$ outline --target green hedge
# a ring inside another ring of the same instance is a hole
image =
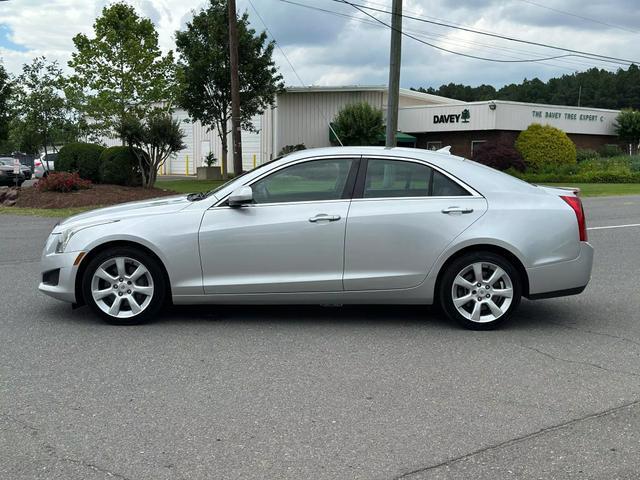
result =
[[[575,164],[577,160],[577,153],[575,145],[562,130],[556,128],[549,125],[532,124],[518,135],[515,145],[517,149],[524,159],[528,169],[535,171],[551,166]]]
[[[138,160],[129,147],[123,146],[117,146],[106,148],[102,153],[100,157],[100,177],[102,183],[130,186],[137,186],[141,185],[141,176],[138,165]]]
[[[545,183],[549,182],[558,183],[640,183],[640,156],[618,156],[620,157],[588,159],[573,165],[562,165],[554,167],[547,166],[540,171],[523,173],[511,168],[508,173],[527,181],[534,183]]]
[[[95,183],[100,182],[100,157],[104,149],[101,145],[86,143],[71,143],[62,147],[59,152],[55,167],[57,171],[73,172],[77,172],[81,178],[89,180]]]

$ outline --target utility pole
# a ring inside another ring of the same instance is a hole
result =
[[[401,60],[402,19],[402,0],[393,0],[392,9],[392,13],[389,72],[386,135],[385,146],[389,148],[396,146],[396,136],[398,119],[399,97],[399,87]]]
[[[231,119],[232,125],[233,161],[233,169],[236,176],[242,173],[242,153],[241,136],[239,78],[238,36],[236,9],[236,4],[235,0],[228,0],[229,34],[230,63],[231,85],[232,115]]]

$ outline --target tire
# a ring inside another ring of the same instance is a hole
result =
[[[448,317],[466,328],[476,330],[490,330],[498,327],[508,321],[517,308],[521,300],[522,282],[519,272],[508,260],[497,254],[485,251],[466,253],[455,259],[447,266],[440,281],[438,294],[440,305]],[[479,264],[481,269],[482,282],[477,279]]]
[[[162,268],[154,257],[141,250],[131,247],[114,247],[101,252],[90,260],[82,279],[82,291],[85,302],[93,311],[107,323],[115,325],[135,325],[145,323],[153,319],[165,304],[167,287]]]

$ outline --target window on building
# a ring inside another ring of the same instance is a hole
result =
[[[427,142],[427,149],[430,150],[434,151],[442,148],[442,142],[440,141],[429,141],[431,142]]]
[[[471,143],[471,155],[473,159],[473,157],[477,148],[481,145],[487,142],[485,141],[487,140],[473,140]]]
[[[465,196],[469,194],[465,189],[441,173],[423,164],[396,160],[382,160],[375,159],[369,160],[365,179],[365,185],[363,194],[364,198],[420,197],[425,196]]]
[[[342,199],[350,172],[354,162],[354,159],[329,159],[309,161],[284,168],[252,184],[254,203],[260,204],[269,203],[298,202]]]

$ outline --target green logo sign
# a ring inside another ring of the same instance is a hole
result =
[[[461,113],[462,124],[463,123],[469,123],[470,117],[470,112],[468,109],[464,109]]]

